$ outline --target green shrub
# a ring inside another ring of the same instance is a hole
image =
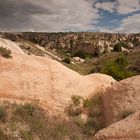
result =
[[[84,127],[85,123],[81,117],[80,115],[73,118],[73,119],[77,126],[78,125],[80,127]]]
[[[102,73],[112,76],[114,79],[119,80],[125,79],[129,77],[133,76],[133,73],[126,70],[127,65],[128,67],[128,62],[126,58],[127,57],[122,56],[120,57],[113,61],[114,60],[108,61],[105,65],[105,66],[101,71]]]
[[[66,108],[66,110],[69,116],[77,116],[81,114],[82,113],[82,109],[81,105],[83,98],[79,96],[75,95],[74,94],[71,98],[72,103]]]
[[[89,108],[93,107],[93,100],[91,99],[85,99],[83,102],[83,107],[85,108]]]
[[[88,119],[85,125],[84,126],[83,130],[85,134],[90,135],[94,135],[96,133],[96,129],[98,122],[97,118],[88,118]]]
[[[122,44],[120,43],[116,43],[118,44],[115,44],[113,51],[117,52],[121,52],[122,50]]]
[[[122,51],[122,47],[125,47],[123,48],[127,47],[126,43],[122,42],[117,42],[119,43],[116,43],[113,50],[116,52],[121,52]]]
[[[15,115],[17,115],[21,117],[22,119],[27,120],[29,119],[35,114],[36,106],[33,105],[33,104],[25,103],[27,104],[20,105],[16,105],[15,111]]]
[[[20,133],[20,137],[24,140],[33,140],[33,135],[31,131],[21,131]]]
[[[92,108],[89,112],[89,116],[92,117],[97,117],[97,118],[102,116],[102,112],[100,107],[94,107],[96,108]]]
[[[82,108],[78,106],[75,106],[71,104],[71,106],[70,104],[67,110],[69,116],[77,116],[81,114],[82,112]]]
[[[101,95],[97,95],[99,94],[95,95],[94,94],[93,99],[92,97],[94,107],[99,107],[103,104],[102,103]]]
[[[75,95],[74,94],[71,98],[73,104],[76,106],[80,105],[82,97]]]
[[[28,46],[26,49],[29,51],[31,48]]]
[[[74,57],[79,57],[83,59],[87,57],[87,54],[82,50],[77,51],[75,54],[74,52]]]
[[[99,131],[99,130],[103,129],[103,122],[101,118],[98,118],[94,117],[96,118],[91,118],[89,117],[86,124],[85,123],[84,129],[83,129],[85,133],[89,135],[93,135]]]
[[[0,120],[1,122],[5,122],[6,116],[6,112],[5,107],[1,106],[0,107]]]
[[[5,58],[12,58],[11,54],[11,50],[8,49],[3,47],[0,47],[0,55]]]
[[[23,108],[25,112],[26,113],[31,116],[33,116],[34,112],[35,112],[36,108],[33,104],[30,104],[26,103],[23,107]]]
[[[2,127],[0,130],[0,140],[16,140],[20,138],[20,139],[25,140],[32,140],[36,139],[41,140],[62,140],[66,139],[75,140],[84,140],[86,139],[86,135],[84,135],[79,127],[70,119],[66,119],[62,118],[59,116],[54,116],[41,108],[37,105],[35,100],[35,104],[34,102],[30,103],[20,104],[13,103],[13,104],[4,104],[0,112],[3,112],[4,108],[6,108],[7,114],[6,123],[0,123]]]
[[[72,98],[73,104],[70,105],[68,109],[68,115],[72,116],[72,118],[76,125],[81,128],[82,132],[87,136],[92,136],[98,131],[102,129],[104,125],[103,119],[102,108],[102,102],[100,94],[96,94],[98,95],[94,95],[92,98],[82,99],[81,97],[77,96],[72,96]],[[80,114],[83,114],[81,113],[86,114],[87,117],[84,121],[81,117]]]
[[[129,64],[127,59],[124,55],[120,55],[115,61],[115,63],[119,65],[122,69],[125,69],[128,65]]]
[[[68,57],[67,57],[62,60],[62,61],[68,64],[72,63],[71,62],[71,59]]]

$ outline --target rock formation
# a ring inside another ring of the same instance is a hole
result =
[[[2,36],[11,40],[14,41],[22,40],[22,39],[36,43],[43,47],[45,47],[53,50],[54,49],[66,51],[68,51],[72,53],[74,53],[80,50],[81,50],[88,54],[93,55],[112,52],[110,51],[114,50],[112,49],[116,43],[122,43],[124,44],[120,47],[124,47],[130,49],[131,49],[138,46],[140,43],[140,35],[138,34],[128,34],[130,35],[122,34],[118,34],[98,33],[75,33],[69,32],[71,33],[1,33],[1,37]]]
[[[77,95],[81,96],[86,97],[93,95],[98,91],[106,88],[110,86],[112,82],[115,82],[115,80],[107,75],[99,74],[95,74],[86,76],[82,76],[75,72],[69,69],[58,62],[50,59],[46,57],[32,56],[23,53],[17,44],[5,39],[0,39],[0,45],[7,48],[11,49],[13,58],[11,59],[7,59],[0,57],[0,78],[1,76],[0,85],[0,98],[7,98],[26,101],[31,100],[37,97],[41,102],[41,104],[47,108],[52,108],[50,109],[58,111],[63,112],[65,107],[68,105],[72,95]]]

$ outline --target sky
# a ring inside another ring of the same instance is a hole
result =
[[[87,31],[92,32],[99,32],[122,33],[140,33],[140,0],[0,0],[0,31],[17,32],[27,31],[32,32],[70,32],[68,31],[76,32]]]

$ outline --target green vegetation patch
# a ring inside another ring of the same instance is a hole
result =
[[[65,57],[62,61],[65,63],[70,64],[71,62],[71,61],[70,57]]]
[[[125,79],[134,75],[135,74],[131,72],[126,69],[126,68],[128,65],[128,61],[126,57],[125,56],[121,56],[116,59],[112,61],[113,60],[106,62],[106,63],[104,67],[101,71],[102,73],[112,76],[114,79],[119,80]]]
[[[42,109],[38,104],[33,102],[20,104],[5,102],[0,102],[0,129],[0,140],[20,140],[18,139],[25,140],[67,140],[65,139],[74,140],[81,140],[90,139],[83,132],[80,127],[76,125],[76,123],[72,120],[67,120],[58,116],[54,116],[49,114],[47,111]]]
[[[6,112],[6,108],[5,107],[1,105],[0,108],[0,120],[1,122],[5,122],[7,114]]]
[[[104,127],[104,121],[102,109],[102,100],[100,95],[96,95],[90,98],[85,99],[81,97],[74,95],[71,99],[71,103],[69,107],[68,108],[68,114],[76,124],[79,128],[80,127],[83,133],[88,136],[92,136]],[[84,118],[82,117],[83,115],[84,117]]]
[[[0,56],[4,57],[5,58],[12,58],[11,54],[11,50],[3,47],[1,45],[0,50]]]
[[[12,120],[19,122],[23,124],[27,124],[28,125],[28,129],[20,131],[20,138],[21,136],[23,140],[34,140],[36,136],[39,140],[45,140],[49,139],[54,140],[58,139],[59,140],[65,140],[66,136],[67,137],[71,140],[72,140],[75,138],[81,140],[83,136],[84,137],[82,133],[78,127],[72,122],[69,122],[55,116],[51,116],[44,112],[44,110],[37,105],[32,103],[27,103],[25,104],[15,105]],[[72,130],[74,129],[75,131]]]
[[[126,48],[127,47],[126,43],[122,42],[119,42],[115,44],[113,51],[118,52],[122,52],[122,47]]]

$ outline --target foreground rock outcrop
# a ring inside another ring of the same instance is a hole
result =
[[[17,45],[12,42],[8,40],[0,39],[0,45],[4,47],[11,49],[13,58],[11,59],[7,59],[0,57],[0,97],[7,99],[13,99],[17,100],[26,101],[36,98],[40,100],[42,105],[49,109],[57,111],[64,111],[64,108],[68,105],[72,95],[77,95],[81,96],[86,97],[93,95],[101,90],[105,89],[111,85],[115,80],[107,75],[99,74],[95,74],[87,76],[82,76],[75,72],[69,69],[58,62],[45,57],[31,56],[24,54],[21,49]]]
[[[94,140],[139,140],[140,138],[140,76],[136,76],[120,81],[121,82],[116,82],[113,86],[109,88],[103,96],[104,116],[106,128],[105,128],[97,133],[94,138]]]
[[[140,138],[140,112],[138,112],[134,114],[125,119],[114,124],[98,132],[95,136],[93,140],[139,140]]]
[[[123,113],[128,112],[132,112],[132,113],[140,110],[140,76],[135,76],[121,81],[120,82],[116,82],[111,88],[109,88],[103,96],[104,111],[105,117],[106,126],[107,126],[124,118],[122,118]]]

